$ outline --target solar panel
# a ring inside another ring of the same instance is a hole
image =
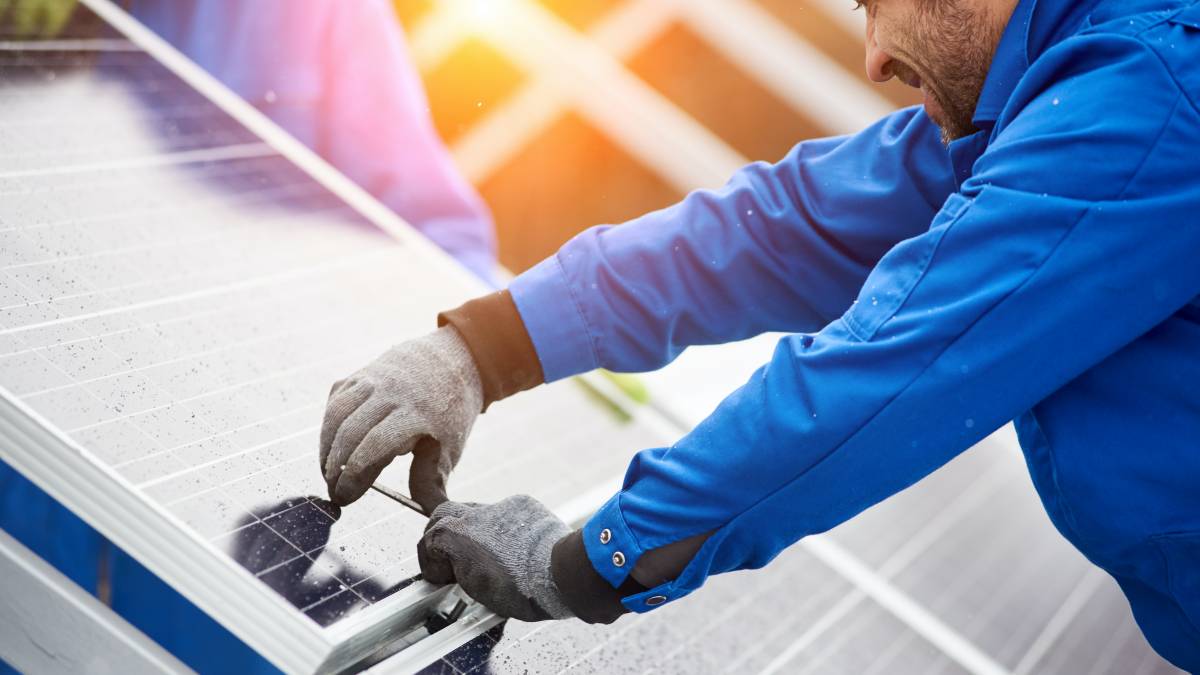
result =
[[[210,81],[205,96],[171,69],[206,82],[136,26],[125,26],[135,43],[81,7],[80,28],[51,43],[0,42],[0,382],[3,386],[3,456],[279,665],[302,671],[346,665],[428,611],[436,593],[416,583],[415,545],[425,520],[374,491],[342,511],[319,498],[325,491],[315,456],[328,386],[398,341],[432,330],[436,313],[484,290],[446,257],[248,111],[228,101]],[[449,489],[454,498],[484,501],[523,491],[575,516],[597,506],[636,449],[660,443],[662,437],[639,423],[619,418],[586,389],[568,381],[498,405],[480,421]],[[384,472],[381,483],[407,486],[406,461]],[[106,2],[87,4],[116,21],[123,16]]]

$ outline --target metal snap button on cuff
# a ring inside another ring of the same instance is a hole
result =
[[[662,595],[655,595],[650,597],[645,600],[645,604],[649,606],[656,606],[662,604],[667,600],[666,596]]]
[[[601,544],[607,544],[611,541],[612,534],[610,529],[604,528],[599,534],[599,540]]]
[[[625,557],[623,553],[618,551],[613,554],[612,559],[613,564],[618,567],[622,567],[625,563]]]

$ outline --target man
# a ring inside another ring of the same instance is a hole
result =
[[[1200,133],[1200,4],[1195,0],[868,0],[867,71],[876,82],[897,77],[925,93],[924,107],[899,111],[855,136],[804,142],[777,165],[748,165],[721,190],[696,192],[675,206],[617,227],[589,229],[499,292],[445,313],[438,332],[398,346],[334,388],[322,433],[321,464],[334,500],[353,502],[393,457],[412,451],[411,490],[434,513],[418,549],[423,571],[433,583],[454,582],[498,613],[527,620],[571,617],[601,623],[683,598],[712,574],[761,566],[801,537],[826,530],[912,484],[1014,417],[1032,477],[1050,516],[1063,535],[1120,583],[1150,644],[1182,669],[1200,670],[1200,227],[1200,167],[1194,152]],[[576,532],[528,496],[483,506],[445,501],[444,484],[477,412],[513,392],[599,367],[631,372],[661,367],[688,345],[740,339],[769,330],[800,331],[781,340],[771,361],[674,446],[643,451],[630,465],[624,487]]]

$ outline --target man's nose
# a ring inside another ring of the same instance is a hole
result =
[[[869,79],[877,83],[884,83],[891,79],[894,75],[892,68],[892,57],[878,46],[875,36],[874,18],[868,16],[865,42],[866,60],[866,69]]]

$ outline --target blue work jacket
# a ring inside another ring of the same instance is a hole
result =
[[[977,133],[946,146],[922,109],[901,110],[854,136],[801,142],[780,163],[747,165],[720,190],[695,192],[676,205],[617,227],[593,227],[513,282],[511,292],[549,382],[598,367],[641,372],[667,364],[687,346],[738,340],[766,331],[787,331],[771,359],[694,430],[672,446],[642,451],[630,464],[623,487],[584,526],[584,541],[594,569],[617,588],[646,551],[698,534],[713,533],[676,580],[622,600],[629,609],[646,612],[650,596],[681,599],[715,573],[762,566],[801,537],[827,530],[910,485],[1014,418],[1035,485],[1053,522],[1067,539],[1120,583],[1147,638],[1162,655],[1188,670],[1200,670],[1200,169],[1200,5],[1194,0],[1021,0],[1002,38],[976,111]]]

